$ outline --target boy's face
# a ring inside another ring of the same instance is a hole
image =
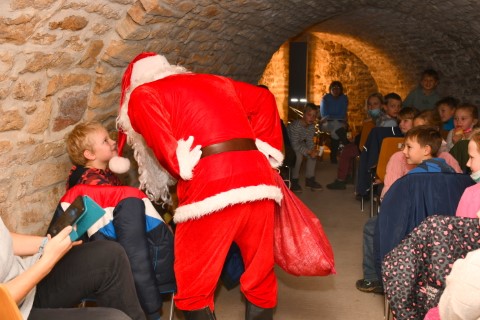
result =
[[[400,129],[403,134],[404,134],[408,131],[413,127],[413,120],[411,119],[400,119],[399,126]]]
[[[421,86],[424,90],[429,91],[434,90],[438,83],[433,76],[424,75],[420,83]]]
[[[388,116],[392,118],[396,118],[401,108],[401,101],[394,99],[389,99],[386,101],[386,105],[384,107],[385,112]]]
[[[455,108],[451,108],[448,104],[442,104],[438,106],[438,112],[442,121],[442,122],[446,122],[455,115]]]
[[[425,146],[423,147],[414,139],[409,138],[405,140],[404,147],[403,151],[402,151],[406,158],[408,164],[418,165],[423,161],[431,158],[431,150],[430,146]]]
[[[117,155],[116,142],[110,138],[108,132],[103,128],[99,128],[99,129],[89,134],[88,138],[91,143],[91,150],[86,150],[86,158],[90,160],[93,165],[98,168],[103,168],[108,163],[110,159]]]
[[[480,154],[476,142],[472,140],[470,140],[468,144],[468,151],[469,159],[466,164],[471,170],[473,173],[479,171],[480,171]]]
[[[311,124],[315,123],[316,120],[318,116],[318,111],[310,109],[306,109],[306,111],[304,114],[304,118],[303,116],[304,121],[307,125],[311,125]]]

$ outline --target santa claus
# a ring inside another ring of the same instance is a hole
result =
[[[240,287],[247,301],[246,319],[272,319],[277,299],[277,284],[274,272],[273,241],[274,206],[281,201],[282,194],[274,181],[272,167],[278,167],[283,160],[281,127],[274,97],[267,89],[215,75],[190,73],[181,67],[169,64],[166,58],[155,53],[142,53],[130,63],[123,77],[120,114],[117,123],[119,130],[119,154],[126,140],[133,147],[139,170],[141,187],[154,199],[169,200],[168,187],[176,183],[179,203],[174,215],[176,225],[175,242],[175,272],[178,289],[175,299],[176,306],[184,312],[186,319],[214,319],[214,293],[228,251],[233,241],[239,246],[246,269],[240,280]],[[123,170],[116,159],[111,163],[110,168],[115,171]]]

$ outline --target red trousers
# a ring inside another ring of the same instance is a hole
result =
[[[175,305],[182,310],[196,310],[208,306],[214,311],[214,294],[227,253],[233,241],[239,246],[245,266],[245,271],[240,280],[240,288],[246,299],[255,305],[264,308],[272,308],[276,306],[277,300],[277,281],[274,272],[273,241],[274,209],[275,204],[273,200],[264,200],[235,205],[203,217],[178,224],[175,233],[175,262],[174,266],[177,283],[178,291],[175,297]]]
[[[355,158],[356,157],[360,155],[360,153],[359,149],[357,145],[353,143],[350,143],[345,146],[340,156],[337,174],[337,179],[344,181],[345,181],[349,173],[352,173],[352,165]]]

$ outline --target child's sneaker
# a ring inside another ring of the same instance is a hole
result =
[[[346,189],[346,183],[347,182],[336,179],[333,183],[327,184],[326,188],[333,190],[342,190]]]
[[[323,189],[322,185],[315,181],[314,177],[311,177],[306,179],[306,187],[309,187],[313,190],[311,191],[319,190],[319,191],[323,190]]]

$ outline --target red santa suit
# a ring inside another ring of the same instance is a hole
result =
[[[140,166],[142,186],[154,196],[161,196],[167,186],[178,180],[177,191],[179,203],[174,215],[174,220],[177,224],[175,239],[175,271],[178,289],[175,299],[177,307],[182,310],[196,310],[207,306],[214,310],[213,296],[226,255],[234,240],[240,248],[246,269],[240,280],[241,289],[248,301],[262,308],[272,308],[276,305],[277,285],[273,269],[273,219],[275,202],[279,203],[282,197],[280,189],[275,185],[272,167],[280,165],[283,159],[281,127],[274,97],[268,90],[220,76],[188,73],[179,68],[170,72],[161,69],[171,67],[163,57],[149,53],[132,62],[124,78],[124,97],[118,124],[128,136]],[[153,173],[149,165],[141,165],[156,162],[150,158],[156,158],[160,169]],[[162,173],[160,185],[154,186],[157,174]],[[246,144],[250,147],[239,147],[238,141]]]

